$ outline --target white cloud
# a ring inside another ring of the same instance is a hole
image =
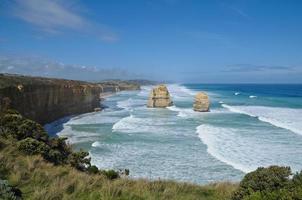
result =
[[[33,25],[43,31],[51,34],[56,33],[60,33],[66,30],[74,30],[79,32],[83,32],[93,34],[100,38],[102,40],[112,42],[118,39],[115,33],[111,31],[103,25],[99,24],[95,24],[91,22],[74,9],[74,6],[71,4],[67,4],[68,1],[58,0],[15,0],[13,12],[14,16],[28,23]]]

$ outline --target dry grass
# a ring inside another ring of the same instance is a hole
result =
[[[224,200],[229,199],[232,192],[237,188],[237,184],[227,183],[218,183],[203,186],[185,183],[179,183],[172,181],[150,181],[142,179],[138,180],[134,180],[126,178],[122,178],[114,181],[108,179],[101,175],[90,175],[78,171],[68,166],[55,166],[46,162],[39,156],[23,156],[11,145],[7,145],[4,149],[0,150],[0,159],[5,161],[5,165],[10,171],[8,178],[9,182],[22,190],[25,199],[43,200],[78,199],[93,200],[98,199],[111,200],[116,199],[125,200],[129,199],[138,200],[142,199],[155,200],[169,200],[173,199],[178,200],[194,200],[198,199],[205,200]]]

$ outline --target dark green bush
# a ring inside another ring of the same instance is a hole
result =
[[[54,137],[56,138],[52,138],[47,141],[48,145],[53,149],[60,151],[66,158],[67,159],[68,155],[72,153],[72,149],[71,146],[66,143],[66,139],[68,138]]]
[[[58,150],[50,149],[48,153],[42,155],[44,159],[55,164],[55,165],[64,164],[66,163],[66,156],[59,151]]]
[[[0,117],[0,134],[5,137],[10,136],[17,138],[18,136],[18,128],[23,121],[23,117],[21,115],[17,114],[4,114],[6,115],[1,114]]]
[[[26,139],[24,138],[30,137],[38,140],[45,141],[49,138],[43,127],[39,124],[31,120],[23,118],[20,114],[11,114],[15,112],[11,112],[7,114],[1,114],[0,117],[0,128],[1,126],[0,133],[2,135],[10,135],[19,140]]]
[[[91,165],[90,162],[91,159],[88,157],[86,156],[89,156],[89,153],[82,150],[78,151],[80,152],[75,152],[70,154],[68,160],[69,164],[79,170],[83,171],[88,167]]]
[[[28,155],[32,155],[39,154],[43,155],[48,154],[50,149],[49,146],[44,143],[32,138],[27,138],[18,142],[18,149],[22,152]]]
[[[33,121],[28,119],[24,119],[18,128],[18,139],[23,139],[29,137],[42,141],[47,141],[48,137],[48,136],[43,127],[39,124]]]
[[[7,109],[3,111],[2,113],[3,115],[10,114],[14,114],[19,115],[21,114],[17,111],[12,109]]]
[[[106,176],[108,179],[113,180],[119,178],[120,178],[119,172],[118,172],[114,170],[100,170],[100,173]]]
[[[0,179],[6,179],[9,175],[9,169],[6,167],[5,163],[7,163],[3,160],[0,160]]]
[[[261,167],[256,170],[245,175],[245,176],[241,182],[238,189],[234,194],[232,198],[234,200],[241,200],[248,197],[254,196],[253,199],[258,199],[255,197],[259,196],[280,195],[280,190],[288,187],[290,183],[289,175],[291,175],[291,171],[289,167],[269,166],[271,167],[265,168]]]
[[[99,173],[99,169],[94,165],[87,167],[87,172],[90,174],[95,174]]]
[[[5,180],[1,180],[0,178],[0,199],[3,200],[21,200],[22,198],[22,192],[17,188],[9,185],[7,181]]]

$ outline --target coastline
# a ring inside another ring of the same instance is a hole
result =
[[[8,109],[13,109],[17,110],[24,116],[41,124],[46,124],[66,116],[80,114],[90,112],[95,110],[99,110],[100,101],[103,97],[115,92],[127,90],[140,90],[140,84],[129,81],[116,80],[110,81],[106,81],[95,83],[82,81],[62,79],[39,77],[25,76],[13,74],[4,74],[0,73],[0,111]]]

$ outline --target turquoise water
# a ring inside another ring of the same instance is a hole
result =
[[[216,85],[188,84],[182,85],[173,84],[167,85],[175,105],[166,109],[146,108],[146,103],[151,87],[147,86],[143,87],[141,91],[122,92],[108,98],[104,103],[107,107],[104,111],[96,113],[89,113],[64,120],[63,129],[56,134],[68,137],[70,142],[77,148],[83,148],[89,151],[92,158],[92,163],[103,169],[120,169],[129,168],[132,178],[169,179],[198,183],[206,183],[225,180],[232,181],[238,181],[247,173],[261,166],[268,166],[273,164],[291,166],[294,171],[302,170],[302,160],[300,156],[302,152],[302,85]],[[191,110],[194,97],[197,91],[206,91],[210,97],[211,103],[211,113],[198,113]],[[50,125],[47,129],[57,130],[62,124],[57,122]]]

